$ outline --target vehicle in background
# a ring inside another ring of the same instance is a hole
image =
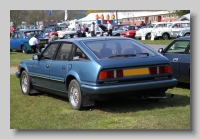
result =
[[[169,22],[155,22],[151,24],[144,28],[142,28],[137,31],[136,32],[135,38],[137,39],[141,39],[142,37],[143,36],[144,36],[146,40],[150,40],[151,38],[151,34],[153,29],[158,28],[162,28],[163,26],[167,26],[171,25],[167,23]]]
[[[143,26],[135,26],[137,25],[133,26],[132,27],[130,30],[122,32],[120,34],[121,37],[126,37],[135,39],[135,35],[137,30]]]
[[[45,45],[48,44],[48,38],[44,37],[44,32],[42,30],[36,29],[21,29],[19,30],[14,32],[14,34],[12,38],[10,38],[10,51],[16,50],[19,51],[23,51],[21,52],[25,53],[25,45],[23,45],[27,42],[29,42],[30,38],[34,36],[34,35],[38,35],[38,37],[40,49],[43,48],[44,48]]]
[[[161,48],[157,51],[159,52],[169,59],[169,60],[171,63],[173,70],[173,77],[177,79],[179,82],[190,83],[190,36],[186,36],[188,37],[184,37],[178,38],[174,40],[165,48]]]
[[[171,38],[175,38],[179,37],[179,36],[181,32],[185,32],[186,33],[182,34],[183,37],[183,35],[185,36],[189,36],[190,34],[190,21],[176,21],[174,22],[169,22],[167,26],[163,26],[162,28],[155,28],[152,30],[152,34],[156,37],[153,38],[161,38],[165,40],[167,40]]]

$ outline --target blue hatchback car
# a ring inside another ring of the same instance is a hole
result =
[[[47,45],[48,43],[48,38],[44,37],[43,35],[43,31],[38,29],[21,29],[16,31],[15,30],[13,37],[10,38],[10,48],[11,52],[13,50],[23,51],[21,52],[25,53],[25,46],[24,44],[30,40],[30,38],[34,36],[34,35],[38,35],[40,49],[44,47],[46,43]]]
[[[158,51],[163,54],[163,55],[169,59],[172,65],[173,71],[173,77],[175,77],[179,82],[190,83],[190,36],[186,36],[188,37],[181,37],[176,39],[169,44],[165,49],[161,48]]]
[[[16,72],[16,76],[20,79],[20,86],[24,95],[29,95],[33,93],[44,92],[52,93],[68,97],[72,109],[79,110],[84,107],[89,106],[95,106],[95,100],[106,100],[106,99],[124,96],[133,96],[144,99],[150,99],[157,100],[169,97],[165,93],[168,88],[174,88],[177,84],[177,80],[172,75],[173,72],[169,60],[158,52],[148,46],[143,44],[136,40],[127,38],[117,37],[82,37],[84,38],[62,39],[52,42],[40,53],[33,55],[32,59],[25,60],[21,61],[18,67],[18,72]]]

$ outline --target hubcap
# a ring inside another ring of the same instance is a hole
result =
[[[22,86],[23,93],[26,93],[27,91],[28,85],[27,78],[24,74],[22,77],[22,84],[21,82]]]
[[[78,104],[79,100],[79,96],[78,89],[74,86],[73,86],[70,91],[70,101],[71,103],[75,108]]]

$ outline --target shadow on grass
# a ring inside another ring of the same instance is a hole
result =
[[[157,102],[150,100],[144,100],[133,97],[125,97],[113,99],[111,99],[104,101],[96,101],[96,102],[95,106],[90,107],[86,107],[82,110],[85,111],[94,110],[98,110],[115,113],[121,113],[134,112],[146,110],[159,109],[163,109],[169,107],[183,107],[189,105],[190,105],[190,97],[182,95],[177,95],[177,94],[173,96],[175,97],[165,99],[161,99]],[[31,95],[34,96],[43,95],[49,97],[53,97],[53,98],[61,100],[68,103],[69,106],[69,102],[67,97],[58,96],[58,95],[42,93],[42,94]],[[167,94],[169,95],[168,92]]]
[[[176,87],[178,88],[189,89],[190,89],[190,84],[188,83],[183,83],[179,82]]]

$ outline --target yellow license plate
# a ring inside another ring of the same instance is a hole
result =
[[[42,44],[46,43],[46,41],[39,41],[40,44]]]
[[[124,76],[129,76],[140,75],[149,74],[149,68],[138,68],[136,69],[129,69],[123,70],[123,72]]]

